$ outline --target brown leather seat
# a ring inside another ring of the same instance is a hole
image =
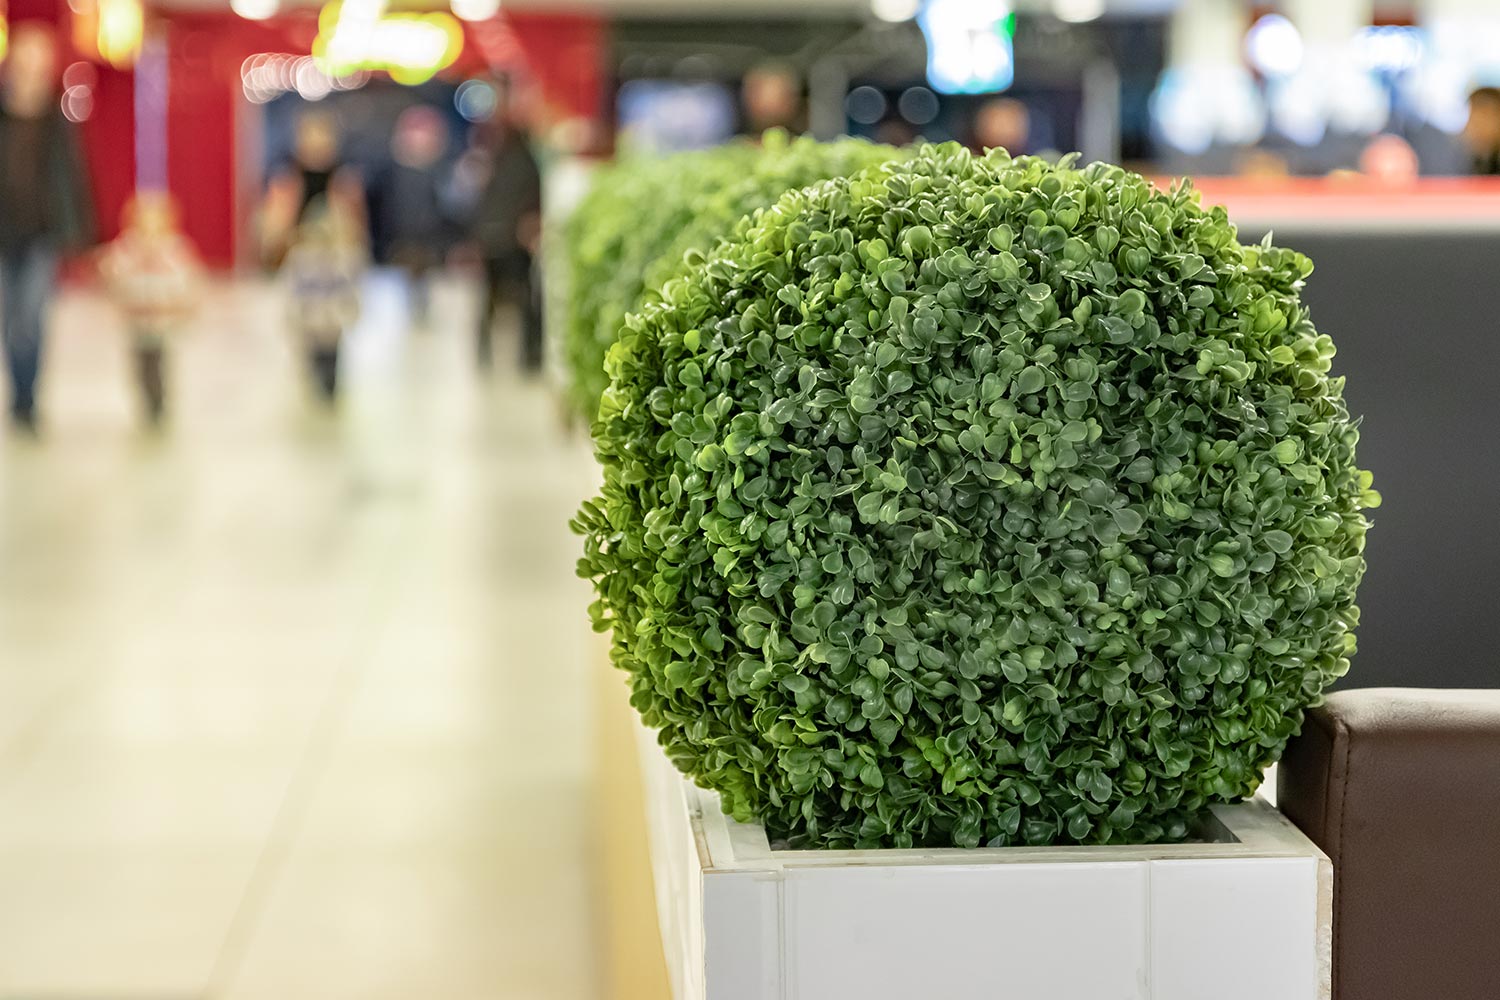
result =
[[[1337,692],[1309,715],[1278,769],[1278,802],[1280,809],[1329,855],[1334,867],[1333,1000],[1497,1000],[1500,996],[1500,691],[1368,689]]]

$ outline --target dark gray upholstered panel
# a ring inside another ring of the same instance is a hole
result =
[[[1384,500],[1368,538],[1368,570],[1360,596],[1359,652],[1342,686],[1500,687],[1500,657],[1495,652],[1500,584],[1500,409],[1500,233],[1299,232],[1281,225],[1274,242],[1306,252],[1316,263],[1304,295],[1317,326],[1337,342],[1336,372],[1348,376],[1347,398],[1352,412],[1363,417],[1359,464],[1371,470]]]

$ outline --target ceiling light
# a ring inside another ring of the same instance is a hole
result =
[[[1105,13],[1107,0],[1053,0],[1053,13],[1060,20],[1070,23],[1086,23],[1097,19]]]
[[[264,20],[276,14],[278,10],[278,0],[230,0],[230,7],[233,12],[243,18],[250,20]]]
[[[501,6],[501,0],[451,0],[451,8],[454,14],[462,20],[475,22],[489,20],[499,13]]]
[[[871,0],[871,9],[874,15],[881,20],[894,23],[908,21],[916,17],[921,7],[921,0]]]
[[[1262,16],[1250,29],[1246,37],[1246,49],[1250,62],[1259,72],[1268,77],[1284,77],[1295,73],[1302,64],[1304,49],[1302,38],[1296,26],[1285,16],[1273,13]]]

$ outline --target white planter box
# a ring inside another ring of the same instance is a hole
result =
[[[848,851],[772,851],[762,827],[736,823],[720,812],[716,796],[686,783],[642,729],[641,746],[659,917],[675,1000],[1327,1000],[1330,991],[1331,865],[1324,854],[1262,799],[1215,809],[1212,842],[1160,846]]]

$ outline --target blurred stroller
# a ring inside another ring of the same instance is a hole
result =
[[[360,307],[360,285],[366,262],[365,248],[357,228],[325,201],[310,205],[296,229],[280,268],[288,289],[289,325],[304,347],[315,387],[322,398],[331,403],[337,398],[340,345],[344,335],[358,318]]]
[[[132,343],[136,371],[147,418],[153,426],[161,424],[165,409],[165,356],[167,341],[185,324],[200,301],[201,266],[192,244],[180,229],[177,204],[166,192],[139,192],[125,206],[120,235],[102,250],[98,265],[110,295],[125,316]]]

